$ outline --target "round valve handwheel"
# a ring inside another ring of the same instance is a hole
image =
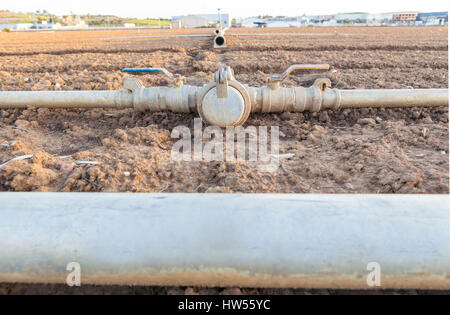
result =
[[[228,95],[224,98],[219,98],[217,95],[216,82],[211,82],[203,87],[199,94],[199,97],[197,109],[199,114],[204,121],[209,124],[221,127],[242,125],[248,119],[251,109],[250,97],[245,87],[235,80],[230,80],[227,87]]]

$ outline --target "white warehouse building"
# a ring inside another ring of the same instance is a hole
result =
[[[345,22],[347,21],[352,23],[356,22],[367,21],[367,19],[369,15],[368,13],[344,13],[342,14],[336,14],[334,17],[335,20],[339,22]]]
[[[197,14],[199,15],[176,16],[172,17],[172,28],[189,28],[210,27],[215,27],[219,22],[219,18],[218,14]],[[222,28],[226,28],[231,26],[231,22],[230,19],[229,14],[220,14],[221,18]]]

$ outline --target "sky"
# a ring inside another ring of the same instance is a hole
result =
[[[289,16],[342,13],[347,12],[368,12],[373,13],[403,11],[421,11],[425,12],[436,11],[448,11],[449,0],[378,0],[374,1],[336,0],[322,0],[318,1],[310,0],[232,0],[219,1],[205,0],[164,0],[160,1],[150,0],[128,0],[124,1],[110,0],[20,0],[10,1],[0,0],[0,8],[18,12],[33,12],[44,9],[54,14],[61,15],[73,13],[78,14],[109,14],[124,17],[136,17],[140,18],[155,17],[170,18],[171,16],[201,13],[216,13],[219,6],[223,13],[228,13],[233,17],[245,17],[261,15],[270,15],[275,16],[282,15]]]

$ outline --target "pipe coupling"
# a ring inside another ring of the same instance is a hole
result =
[[[133,105],[136,110],[141,111],[159,112],[160,111],[168,111],[185,113],[194,112],[196,107],[196,99],[199,88],[194,86],[184,85],[185,86],[175,88],[167,87],[159,87],[139,88],[133,91]]]

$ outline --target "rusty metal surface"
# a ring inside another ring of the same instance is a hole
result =
[[[367,289],[367,263],[376,261],[381,267],[381,288],[412,289],[450,289],[450,219],[448,195],[310,195],[146,194],[0,193],[0,282],[48,283],[63,283],[67,275],[66,266],[69,262],[80,262],[82,270],[82,284],[172,285]]]

